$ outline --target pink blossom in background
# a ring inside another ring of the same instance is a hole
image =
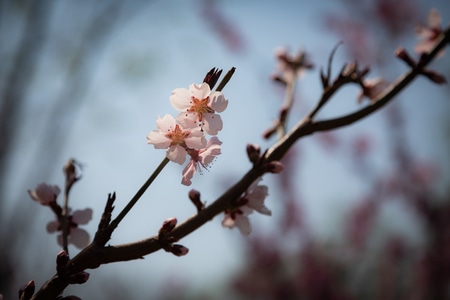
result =
[[[90,241],[90,237],[88,232],[83,229],[79,228],[78,225],[83,225],[88,223],[92,218],[93,209],[87,208],[83,210],[77,210],[72,214],[68,216],[68,224],[69,222],[68,231],[68,243],[72,244],[78,248],[81,249],[88,245]],[[62,231],[61,222],[58,220],[52,221],[47,224],[47,232],[52,233],[58,231]],[[62,234],[59,234],[57,238],[58,244],[63,247],[62,238]]]
[[[60,191],[59,187],[56,185],[49,185],[45,183],[40,183],[42,184],[37,185],[35,189],[33,190],[28,190],[28,192],[31,198],[36,201],[42,205],[47,206],[50,202],[55,202],[58,195],[59,195]]]
[[[397,37],[405,33],[409,33],[411,26],[416,19],[419,9],[417,4],[415,0],[399,0],[395,1],[387,0],[377,0],[374,7],[375,14],[378,20],[389,32],[393,37]]]
[[[388,84],[388,82],[381,78],[373,78],[375,79],[370,79],[364,80],[363,84],[364,86],[358,96],[358,103],[362,103],[362,102],[365,97],[371,100],[372,105],[377,96],[387,88]]]
[[[441,23],[441,18],[440,14],[436,9],[432,9],[429,14],[428,21],[428,26],[421,25],[416,28],[416,33],[420,40],[416,45],[414,49],[416,53],[422,54],[423,53],[429,53],[429,52],[435,44],[439,36],[442,32]],[[439,52],[439,56],[443,55],[444,51]]]
[[[231,228],[237,227],[243,235],[249,235],[251,232],[251,226],[248,217],[254,210],[262,214],[266,215],[271,216],[271,211],[265,206],[264,201],[268,194],[268,190],[267,186],[262,185],[258,185],[261,179],[259,178],[250,186],[240,200],[245,204],[235,209],[226,211],[221,226]]]
[[[202,8],[201,15],[201,19],[206,23],[207,27],[213,30],[217,35],[231,51],[236,53],[240,52],[242,53],[245,49],[245,39],[242,35],[242,32],[229,17],[225,16],[224,12],[218,6],[217,1],[203,0],[201,3]]]
[[[255,210],[261,214],[271,216],[271,211],[265,206],[264,201],[268,194],[268,187],[264,185],[258,185],[258,184],[261,179],[260,177],[260,179],[254,182],[248,189],[244,198],[248,201],[246,205],[247,206]]]
[[[225,227],[232,228],[237,227],[242,235],[249,235],[251,232],[251,225],[247,215],[253,213],[253,209],[246,206],[241,207],[230,211],[225,212],[224,218],[222,222],[222,226]]]

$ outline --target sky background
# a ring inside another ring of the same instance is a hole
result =
[[[282,90],[269,79],[276,69],[275,50],[279,47],[287,47],[293,51],[306,50],[316,67],[299,83],[298,100],[290,120],[290,126],[303,117],[321,95],[319,72],[339,38],[324,27],[325,14],[346,12],[340,1],[217,1],[214,6],[227,21],[231,31],[237,33],[234,48],[226,43],[212,26],[205,1],[184,1],[132,1],[124,7],[100,54],[91,56],[85,73],[89,79],[81,91],[76,92],[77,99],[63,107],[57,118],[49,121],[48,117],[61,99],[70,76],[70,52],[77,48],[86,22],[92,18],[93,11],[89,2],[60,1],[53,6],[49,23],[49,42],[45,44],[38,67],[38,72],[28,89],[26,100],[22,107],[21,122],[15,130],[16,140],[8,167],[8,184],[3,191],[6,196],[1,208],[1,218],[6,220],[17,205],[35,216],[28,221],[33,231],[16,246],[22,256],[18,285],[34,278],[38,287],[54,273],[54,259],[59,249],[55,235],[46,234],[45,224],[53,219],[53,214],[30,200],[26,191],[41,182],[64,186],[62,167],[67,158],[74,158],[83,164],[83,177],[72,189],[70,206],[74,209],[93,208],[93,220],[83,228],[94,235],[108,193],[116,192],[116,214],[122,208],[165,156],[165,152],[146,144],[146,135],[156,128],[156,118],[167,113],[175,116],[178,112],[170,105],[169,96],[173,89],[200,82],[212,66],[227,70],[236,66],[235,75],[223,91],[229,102],[228,109],[221,113],[225,128],[217,135],[222,142],[222,152],[210,170],[194,176],[192,185],[187,187],[180,185],[183,166],[170,163],[113,234],[110,244],[128,243],[155,235],[166,217],[177,217],[180,222],[194,214],[195,209],[186,195],[191,188],[201,191],[202,200],[211,203],[251,167],[245,152],[246,143],[257,143],[264,149],[270,146],[275,140],[263,141],[262,132],[271,126],[283,98]],[[179,258],[161,251],[148,256],[144,260],[107,265],[95,270],[89,270],[91,278],[86,284],[69,288],[66,292],[98,299],[99,285],[114,286],[119,290],[154,295],[168,279],[185,284],[193,291],[223,287],[226,278],[239,268],[242,257],[242,238],[238,231],[221,228],[219,216],[180,242],[191,250],[187,256]],[[344,152],[329,155],[316,135],[302,139],[302,159],[298,174],[306,220],[316,235],[326,241],[336,239],[339,227],[348,209],[369,186],[366,179],[356,177]],[[420,78],[400,96],[399,104],[407,118],[407,135],[416,155],[441,167],[442,182],[448,182],[450,165],[446,146],[448,134],[449,89]],[[344,143],[360,133],[373,137],[373,165],[380,171],[389,167],[385,115],[378,113],[354,125],[336,131],[336,136]],[[422,243],[417,227],[399,207],[389,207],[384,215],[391,229],[410,236],[413,242]],[[276,197],[281,193],[276,187],[271,174],[262,181],[269,186],[269,196],[265,204],[272,210],[273,217],[254,214],[250,217],[254,232],[269,230],[279,208]],[[319,114],[318,118],[326,118],[357,109],[357,88],[347,88]],[[9,37],[10,43],[0,49],[7,64],[21,29],[21,18],[10,17],[0,21],[3,38]],[[449,2],[445,0],[421,1],[423,21],[431,7],[440,8],[445,25],[450,19]],[[52,136],[64,138],[50,146],[60,149],[50,160],[42,160],[42,136],[50,131]],[[395,76],[406,70],[405,65],[392,56],[389,74]],[[338,50],[334,64],[336,72],[345,60],[345,44]],[[412,27],[410,38],[397,42],[410,49],[416,43]],[[441,59],[442,65],[450,65],[448,56]],[[17,223],[24,221],[18,216],[13,216]],[[39,173],[40,168],[50,170],[44,174]],[[78,250],[71,248],[74,255]]]

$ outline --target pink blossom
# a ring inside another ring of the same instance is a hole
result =
[[[223,218],[222,225],[223,227],[227,227],[231,229],[232,228],[237,227],[242,235],[249,235],[251,232],[251,225],[248,218],[248,215],[252,213],[254,211],[252,209],[246,206],[242,206],[242,207],[232,210],[228,211],[225,212],[224,220]]]
[[[188,186],[192,184],[191,179],[198,169],[201,173],[201,167],[207,169],[210,164],[215,158],[216,156],[221,154],[221,150],[220,145],[223,143],[216,137],[212,137],[208,142],[205,148],[197,150],[193,150],[187,151],[191,157],[190,161],[183,171],[182,184],[186,185]]]
[[[246,205],[252,209],[253,209],[262,214],[266,215],[271,216],[271,211],[265,206],[264,201],[268,194],[268,187],[264,185],[258,185],[258,182],[261,180],[259,179],[253,183],[248,189],[245,195],[244,194],[244,198],[248,201]]]
[[[186,149],[199,149],[204,148],[206,144],[206,140],[203,133],[198,127],[191,123],[190,126],[187,121],[183,126],[177,124],[175,119],[170,115],[167,114],[162,118],[158,116],[157,124],[158,130],[154,130],[147,135],[148,144],[153,144],[156,149],[167,149],[167,158],[182,165],[185,161],[187,152]]]
[[[438,38],[442,32],[441,23],[441,18],[440,14],[436,9],[432,9],[429,14],[428,21],[428,26],[424,26],[422,25],[417,27],[416,34],[421,40],[416,44],[415,48],[415,52],[420,54],[425,53],[429,53],[434,46]],[[439,56],[443,55],[443,51],[439,52]]]
[[[42,184],[37,185],[35,189],[33,190],[28,190],[28,192],[31,198],[36,201],[40,203],[41,205],[48,206],[51,202],[55,202],[57,197],[60,192],[60,190],[58,186],[54,185],[49,185],[45,183],[40,183]]]
[[[264,201],[268,194],[268,190],[267,186],[261,185],[257,185],[262,178],[258,178],[255,182],[252,183],[244,194],[239,201],[245,204],[237,208],[231,210],[225,211],[225,215],[221,226],[230,228],[237,227],[243,235],[249,235],[251,231],[251,226],[248,217],[254,210],[262,214],[266,215],[271,216],[271,211],[265,206]]]
[[[90,241],[90,237],[88,232],[83,229],[79,228],[78,225],[83,224],[87,224],[92,218],[93,209],[87,208],[88,209],[74,211],[74,213],[68,216],[68,243],[74,244],[77,248],[81,249],[88,245]],[[47,223],[47,232],[52,233],[58,231],[62,231],[61,221],[58,220]],[[58,244],[63,247],[62,237],[62,233],[57,238]]]
[[[199,85],[195,84],[190,85],[189,90],[184,88],[180,88],[173,90],[170,99],[172,106],[182,112],[178,115],[177,120],[181,125],[185,126],[192,123],[197,124],[207,133],[211,135],[215,135],[222,129],[223,125],[221,117],[214,112],[221,112],[225,110],[228,104],[228,101],[221,92],[211,92],[209,85],[206,82]]]

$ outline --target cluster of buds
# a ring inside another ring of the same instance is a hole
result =
[[[292,82],[297,78],[301,78],[306,70],[314,68],[314,65],[309,61],[308,57],[304,51],[299,51],[296,55],[292,55],[286,48],[281,48],[276,51],[275,55],[278,61],[278,73],[273,75],[272,78],[274,81],[279,82],[285,85]]]
[[[414,60],[408,53],[404,48],[398,48],[395,53],[395,55],[413,69],[417,70],[421,73],[420,74],[426,77],[435,83],[439,84],[443,84],[447,83],[447,81],[444,75],[436,71],[428,69],[423,67],[423,60],[425,56],[427,53],[426,52],[422,53],[422,55],[419,61]]]
[[[89,278],[89,273],[82,271],[66,276],[64,272],[66,266],[69,261],[69,256],[65,250],[61,250],[57,255],[56,262],[56,270],[58,275],[62,278],[67,278],[68,283],[73,284],[82,284],[86,282]]]
[[[416,33],[420,40],[419,41],[414,48],[415,52],[421,55],[418,61],[412,58],[402,46],[395,51],[395,55],[413,69],[418,71],[424,76],[435,83],[440,84],[448,83],[444,75],[438,72],[423,67],[424,59],[434,47],[444,32],[441,26],[441,18],[440,14],[436,9],[432,9],[429,14],[428,21],[428,25],[421,25],[416,28]],[[361,102],[364,97],[369,98],[373,103],[375,99],[388,85],[385,80],[378,78],[371,80],[367,80],[361,83],[362,91],[358,97],[358,101]],[[444,54],[444,50],[440,50],[438,57],[442,56]]]
[[[177,218],[167,218],[163,223],[158,233],[158,238],[164,250],[173,254],[177,256],[183,256],[188,253],[189,249],[179,244],[174,244],[177,240],[173,236],[169,235],[176,226],[177,222]]]

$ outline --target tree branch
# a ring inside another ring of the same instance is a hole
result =
[[[254,181],[265,173],[264,165],[272,161],[280,160],[294,143],[302,137],[315,132],[339,128],[356,122],[378,110],[389,102],[417,76],[421,74],[424,69],[450,40],[450,27],[444,33],[441,39],[430,53],[422,57],[418,66],[396,80],[384,93],[380,94],[374,103],[346,116],[329,120],[314,122],[311,117],[307,117],[301,121],[273,146],[264,153],[259,162],[252,167],[239,181],[211,204],[172,230],[168,235],[175,240],[179,240],[193,232],[222,212],[233,207],[234,201],[243,194]],[[66,278],[83,270],[96,268],[103,264],[139,259],[159,250],[163,247],[157,235],[147,239],[133,243],[115,246],[106,246],[100,245],[94,241],[84,249],[68,263],[61,276],[55,275],[34,295],[32,299],[49,299],[56,298],[69,284]]]

